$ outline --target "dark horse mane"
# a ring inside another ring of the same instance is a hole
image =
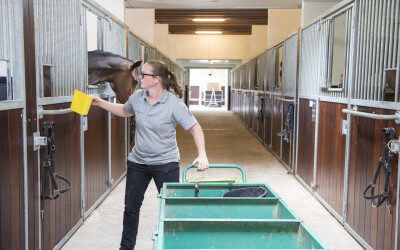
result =
[[[120,55],[105,51],[99,50],[93,50],[95,51],[90,51],[88,52],[89,64],[89,68],[94,69],[98,69],[119,70],[127,70],[126,66],[131,65],[135,63],[134,61],[124,57]]]
[[[137,74],[134,70],[140,66],[141,61],[137,61],[135,62],[129,59],[119,55],[112,53],[100,50],[93,51],[88,51],[88,75],[89,85],[94,85],[99,84],[103,82],[109,82],[111,87],[116,94],[117,98],[121,103],[125,103],[129,97],[135,89],[138,83],[138,78]]]

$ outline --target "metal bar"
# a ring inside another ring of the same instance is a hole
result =
[[[279,98],[276,99],[284,102],[293,102],[296,100],[293,99]]]
[[[348,97],[349,74],[351,71],[350,66],[351,68],[350,59],[351,61],[350,56],[352,48],[352,36],[353,32],[352,27],[353,21],[352,23],[353,17],[353,6],[352,8],[346,11],[347,18],[346,23],[346,32],[345,53],[345,63],[344,76],[343,80],[342,87],[344,90],[344,94],[342,94],[338,95],[342,98],[344,98]]]
[[[23,109],[24,107],[24,103],[26,103],[22,100],[17,100],[19,101],[1,101],[0,104],[0,111],[6,110],[17,109]]]
[[[80,150],[81,170],[81,217],[84,218],[85,212],[86,203],[85,198],[85,150],[84,135],[85,131],[84,126],[83,116],[80,116]],[[86,126],[88,125],[87,123]]]
[[[371,27],[371,19],[368,17],[371,17],[371,13],[372,9],[371,2],[373,0],[367,0],[367,9],[368,11],[367,16],[368,16],[366,28],[366,32],[365,49],[363,56],[364,56],[363,65],[365,65],[363,72],[363,76],[362,78],[364,83],[365,83],[363,91],[364,94],[363,99],[365,99],[369,100],[370,98],[370,93],[369,91],[371,83],[369,77],[368,66],[370,63],[370,49],[371,41],[370,37]]]
[[[319,98],[315,100],[316,104],[316,115],[315,131],[314,150],[314,164],[313,180],[313,187],[314,191],[317,184],[317,163],[318,147],[318,143],[319,119],[319,110],[320,102]]]
[[[399,18],[399,1],[396,1],[395,10],[396,10],[394,19],[395,25],[394,35],[395,33],[394,41],[398,41],[399,37],[399,29],[398,31],[399,25],[398,26]],[[392,67],[396,67],[397,63],[398,65],[397,55],[396,57],[398,47],[398,43],[394,42],[393,57],[393,63]],[[397,99],[394,100],[397,101]]]
[[[53,110],[44,110],[39,108],[42,106],[39,106],[38,111],[39,116],[42,117],[44,115],[58,115],[72,113],[73,111],[69,108],[65,109]]]
[[[279,131],[283,131],[284,123],[284,117],[283,119],[284,115],[283,116],[284,112],[284,103],[282,102],[280,102],[280,107],[281,123],[281,130]],[[283,136],[280,136],[280,154],[279,159],[282,159],[282,155],[283,141]],[[278,98],[277,98],[278,100],[280,99]],[[285,163],[284,165],[286,165]]]
[[[397,62],[396,69],[397,67],[396,74],[396,79],[395,96],[395,102],[398,103],[399,89],[400,70],[400,49],[398,49],[397,52]],[[398,21],[398,12],[396,15],[396,24]],[[397,38],[399,38],[399,34],[397,32]],[[400,40],[398,40],[398,43],[400,43]],[[399,46],[400,48],[400,45],[398,45]]]
[[[378,68],[377,67],[377,72],[379,72],[379,76],[377,80],[378,81],[380,81],[380,79],[382,79],[383,66],[383,62],[384,58],[383,59],[384,51],[384,44],[381,39],[379,39],[380,48],[380,54],[379,63],[377,64]],[[383,22],[384,14],[384,9],[382,3],[380,6],[380,10],[382,8],[380,15],[381,17],[379,21],[381,26],[379,32],[379,38],[383,37],[382,36],[382,35],[384,28],[384,20]],[[381,84],[378,82],[378,99],[376,100],[382,100],[382,84]]]
[[[391,7],[388,8],[391,9],[390,16],[390,26],[389,30],[393,32],[389,32],[389,37],[385,38],[388,39],[389,39],[389,44],[388,61],[388,67],[394,67],[392,66],[393,48],[393,37],[394,21],[396,20],[393,20],[394,16],[394,10],[393,6],[394,6],[393,0],[392,0],[388,3],[391,3]],[[397,1],[399,0],[395,0]]]
[[[375,5],[373,8],[372,18],[371,18],[373,22],[371,25],[372,32],[369,33],[373,35],[371,36],[369,40],[371,40],[370,45],[370,50],[368,64],[368,69],[367,73],[370,84],[369,89],[368,87],[370,99],[369,97],[368,100],[373,99],[371,100],[375,100],[375,92],[374,90],[377,84],[375,80],[374,82],[375,74],[373,73],[373,69],[376,64],[375,61],[376,57],[377,31],[377,24],[378,14],[376,13],[378,9],[377,7],[378,1],[375,1]]]
[[[28,136],[27,135],[26,114],[26,106],[24,101],[24,107],[22,111],[23,129],[23,178],[24,182],[23,186],[24,192],[24,237],[25,249],[27,250],[29,245],[29,238],[28,234],[29,232],[28,219],[29,221],[28,214],[28,157],[27,153],[28,151],[27,140]]]
[[[72,236],[80,227],[83,223],[83,219],[82,218],[78,220],[78,221],[65,235],[57,244],[58,245],[54,246],[53,250],[58,250],[62,248],[63,246]]]
[[[363,112],[347,109],[343,109],[342,112],[348,114],[356,116],[359,116],[372,119],[383,120],[395,120],[398,125],[400,122],[400,111],[395,111],[397,112],[393,115],[385,115],[375,114]]]
[[[345,158],[344,174],[343,195],[343,224],[345,224],[347,220],[347,211],[348,205],[347,207],[348,201],[348,189],[349,169],[350,156],[351,142],[351,115],[347,113],[346,129],[347,133],[346,132],[346,137]],[[348,108],[350,108],[350,104],[348,104]]]
[[[397,204],[396,209],[396,217],[395,215],[396,220],[395,225],[396,223],[395,230],[395,248],[393,249],[398,249],[399,244],[398,239],[399,241],[399,215],[400,217],[399,211],[399,207]],[[397,188],[396,199],[396,203],[398,204],[400,197],[400,174],[396,174],[398,175],[397,182]],[[398,169],[400,169],[400,161],[398,161]]]
[[[339,222],[339,223],[343,225],[343,217],[334,210],[319,194],[315,191],[314,193],[314,197],[331,213]]]
[[[108,188],[102,195],[92,206],[87,212],[85,212],[83,219],[86,220],[90,215],[102,202],[110,193],[110,188]]]
[[[354,55],[353,60],[356,63],[353,63],[354,77],[353,85],[354,86],[350,87],[349,99],[354,98],[358,98],[359,86],[360,83],[359,78],[359,71],[361,66],[359,62],[361,45],[361,42],[357,42],[356,44],[355,42],[352,44],[357,46],[357,48],[353,54]],[[358,32],[354,32],[355,35],[357,33],[357,41],[361,41],[362,36],[361,37],[360,26],[361,20],[360,16],[357,16],[356,23],[354,24],[358,26],[357,27],[353,27],[354,31],[358,31]],[[356,1],[356,11],[360,11],[362,15],[362,9],[360,5],[359,6],[359,1]]]
[[[381,75],[380,73],[378,74],[380,66],[380,63],[379,63],[382,59],[382,48],[380,48],[380,44],[382,27],[381,19],[383,9],[382,8],[382,4],[379,4],[378,11],[378,19],[377,21],[378,29],[375,34],[377,49],[376,47],[377,53],[377,55],[373,70],[375,72],[373,80],[375,84],[374,92],[374,100],[380,100],[381,98],[381,93],[380,95],[381,89],[381,85],[379,84],[379,80]]]
[[[314,190],[312,189],[311,188],[296,172],[295,176],[298,181],[312,194],[314,194]]]
[[[114,182],[112,188],[111,186],[111,191],[115,189],[116,187],[122,180],[126,175],[127,173],[126,169],[123,174],[119,177],[119,179]]]
[[[110,112],[106,112],[108,113],[107,119],[108,117],[108,176],[108,185],[110,189],[112,185],[112,163],[111,159],[112,155],[112,141],[111,136],[112,130],[111,126],[112,126],[111,118],[112,120],[111,114]],[[113,102],[111,97],[109,97],[108,100],[109,102]]]
[[[363,247],[368,250],[375,250],[359,235],[346,223],[345,222],[344,227],[350,234],[351,235],[359,242],[362,246]]]
[[[387,3],[387,1],[384,1],[385,9],[386,22],[385,23],[386,30],[385,35],[385,44],[384,55],[384,59],[383,68],[380,73],[382,73],[384,69],[386,69],[388,65],[388,53],[389,39],[388,39],[390,31],[389,28],[390,18],[388,14],[390,8],[390,4]],[[382,85],[386,84],[384,83],[382,78],[379,79],[379,84]],[[384,94],[382,90],[381,96],[381,98]]]

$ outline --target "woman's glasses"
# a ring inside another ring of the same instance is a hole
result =
[[[143,72],[139,74],[140,75],[138,76],[143,78],[145,76],[153,76],[153,77],[157,75],[144,73]]]

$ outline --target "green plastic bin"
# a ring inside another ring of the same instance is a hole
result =
[[[154,250],[193,249],[295,249],[328,249],[320,239],[308,229],[285,203],[267,184],[252,184],[246,183],[245,171],[237,165],[212,165],[211,168],[236,168],[242,172],[242,183],[198,183],[198,186],[193,183],[186,183],[186,172],[194,166],[187,167],[183,172],[182,183],[164,183],[160,196],[160,207],[157,231],[153,234]],[[264,197],[221,197],[230,190],[243,187],[263,187],[268,191]]]

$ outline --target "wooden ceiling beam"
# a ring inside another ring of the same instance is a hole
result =
[[[254,25],[268,25],[266,24],[268,23],[259,21],[255,22],[247,21],[241,22],[243,21],[230,22],[216,23],[218,22],[196,23],[189,21],[170,21],[172,22],[167,22],[167,24],[172,25],[187,25],[198,26],[211,25],[226,26],[230,26],[234,25],[238,26],[245,25],[243,26]],[[159,24],[163,24],[163,22],[158,22]]]
[[[223,34],[251,35],[251,25],[268,25],[268,9],[155,9],[155,18],[158,24],[169,24],[169,32],[173,34],[193,34],[197,30],[216,30],[223,31]],[[219,22],[194,22],[192,18],[225,18],[227,21]]]

